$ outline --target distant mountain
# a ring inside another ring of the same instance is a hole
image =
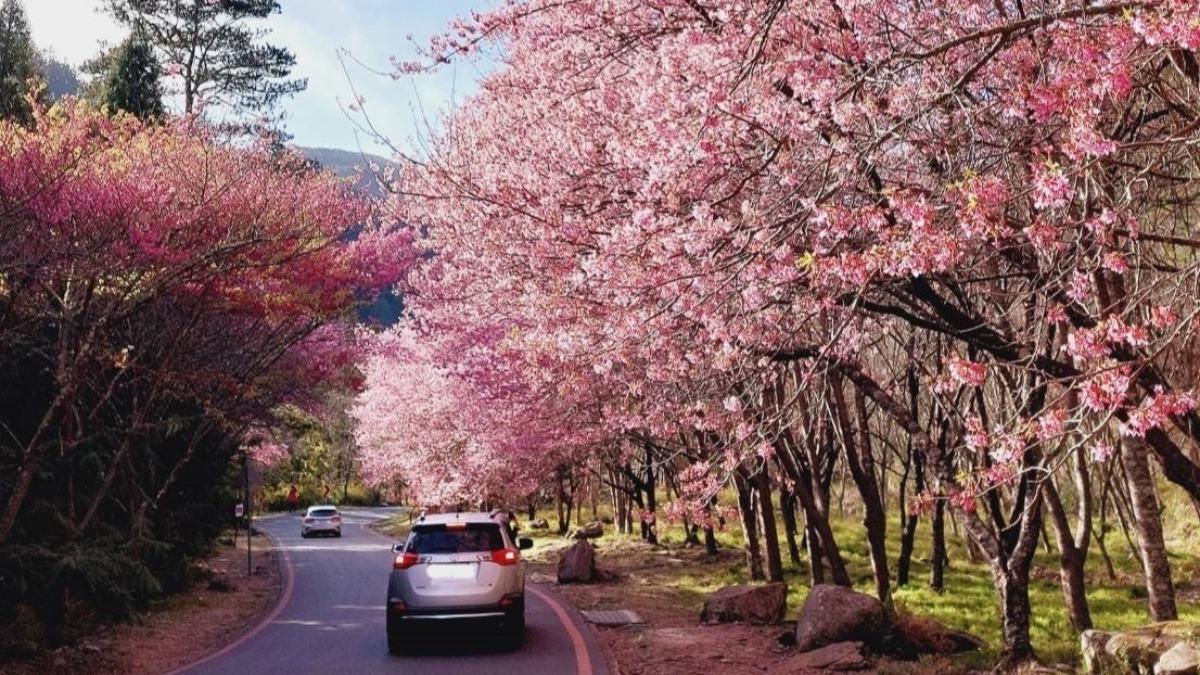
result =
[[[395,163],[379,156],[360,152],[329,148],[315,148],[296,146],[297,150],[310,160],[342,177],[360,176],[355,185],[368,194],[377,197],[384,196],[384,190],[379,181],[376,171],[387,171],[395,167]],[[359,308],[359,320],[365,323],[378,324],[386,326],[393,325],[398,321],[403,310],[403,298],[392,291],[387,291],[372,303]]]
[[[78,72],[70,65],[55,58],[52,54],[42,52],[38,54],[39,68],[46,81],[47,92],[52,100],[58,100],[65,96],[78,96],[83,86]]]
[[[378,176],[372,167],[385,171],[395,167],[395,163],[380,156],[367,153],[331,148],[317,148],[296,146],[296,150],[300,151],[304,156],[341,177],[351,177],[362,172],[356,185],[374,196],[382,196],[384,192]]]

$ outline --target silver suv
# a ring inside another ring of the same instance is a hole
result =
[[[514,647],[520,644],[524,635],[524,564],[519,550],[531,548],[533,541],[526,538],[516,538],[507,513],[495,511],[489,513],[452,513],[421,516],[415,521],[406,541],[393,547],[395,557],[389,583],[386,618],[389,651],[400,654],[410,642],[409,638],[418,627],[461,621],[488,622],[498,626],[505,642]]]

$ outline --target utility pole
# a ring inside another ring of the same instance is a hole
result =
[[[251,532],[251,512],[249,470],[249,453],[248,448],[243,447],[244,501],[243,499],[246,522],[247,562],[247,574],[249,577],[252,573],[252,555]]]

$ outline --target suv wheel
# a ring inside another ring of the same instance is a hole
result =
[[[386,628],[388,649],[391,654],[396,655],[402,655],[406,650],[406,641],[395,622],[394,622],[389,615]]]
[[[524,611],[505,618],[505,623],[502,629],[502,637],[506,647],[513,649],[520,648],[524,641],[525,635],[525,620]]]

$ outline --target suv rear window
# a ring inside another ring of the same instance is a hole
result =
[[[331,517],[338,514],[337,509],[316,509],[309,514],[314,517],[319,517],[324,518]]]
[[[407,551],[419,554],[441,554],[485,552],[501,549],[505,547],[503,539],[498,525],[491,523],[468,523],[463,526],[449,528],[444,524],[421,525],[415,526]]]

